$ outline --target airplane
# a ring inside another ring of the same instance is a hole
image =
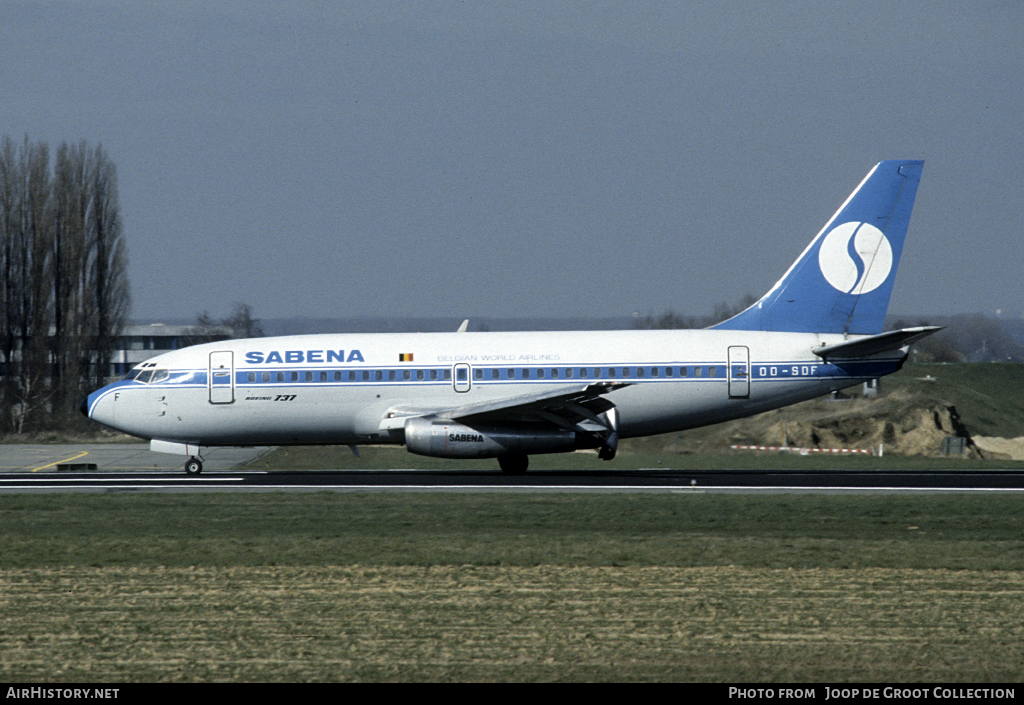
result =
[[[602,460],[613,460],[620,439],[673,432],[753,415],[839,390],[900,370],[914,342],[942,328],[925,326],[883,332],[883,325],[924,161],[891,160],[878,162],[776,284],[760,300],[728,320],[701,330],[632,330],[585,332],[478,332],[422,333],[309,335],[218,341],[165,353],[139,364],[124,378],[89,394],[81,409],[86,416],[110,428],[150,441],[151,450],[187,456],[186,473],[201,473],[203,447],[248,446],[394,444],[418,455],[454,459],[495,457],[503,473],[526,473],[530,455],[593,449]]]

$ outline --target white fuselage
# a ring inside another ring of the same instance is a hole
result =
[[[841,335],[717,330],[631,331],[310,335],[225,341],[200,345],[160,355],[147,362],[135,379],[118,381],[90,395],[83,410],[102,424],[141,438],[202,446],[241,445],[402,443],[404,438],[388,418],[600,382],[629,383],[605,394],[617,411],[617,432],[623,438],[663,433],[716,423],[792,404],[899,370],[906,350],[845,362],[825,362],[813,353],[812,348],[844,341]]]

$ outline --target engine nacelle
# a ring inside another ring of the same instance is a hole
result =
[[[567,452],[571,452],[581,447],[595,447],[594,442],[583,434],[537,425],[524,425],[514,427],[482,424],[470,426],[454,422],[414,417],[405,422],[405,442],[408,450],[413,453],[426,456],[448,458],[491,458],[504,456]]]

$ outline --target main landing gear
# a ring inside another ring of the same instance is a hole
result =
[[[186,473],[193,476],[199,475],[202,471],[203,465],[201,458],[191,457],[185,464],[184,468]]]
[[[529,461],[527,455],[523,454],[521,455],[507,455],[498,457],[499,466],[504,474],[519,475],[523,474],[527,471]]]

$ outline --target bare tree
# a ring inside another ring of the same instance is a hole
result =
[[[44,411],[47,397],[46,378],[50,260],[46,242],[50,225],[50,201],[49,156],[47,146],[31,144],[26,137],[20,147],[15,147],[14,141],[6,136],[0,145],[0,354],[3,358],[2,411],[1,422],[7,425],[16,419],[21,427]]]
[[[86,222],[90,200],[90,183],[88,149],[83,141],[75,145],[63,144],[58,148],[54,167],[53,210],[53,226],[51,230],[51,242],[53,302],[53,333],[51,337],[51,378],[54,391],[54,409],[60,416],[73,418],[88,379],[90,354],[86,348],[86,327],[89,317],[83,315],[85,298],[81,273],[86,251]]]
[[[716,304],[712,315],[696,316],[688,316],[677,314],[670,308],[660,315],[649,314],[634,321],[634,327],[640,329],[697,329],[709,327],[725,320],[741,312],[758,301],[754,296],[748,293],[735,305],[729,305],[723,302]]]
[[[263,337],[264,333],[261,322],[258,318],[254,317],[252,307],[246,303],[236,302],[233,307],[231,315],[223,321],[223,324],[231,329],[235,338],[250,338]]]
[[[187,329],[185,345],[189,346],[196,345],[223,339],[230,337],[228,333],[221,323],[212,318],[208,311],[205,310],[197,315],[195,323]]]
[[[60,145],[51,174],[50,151],[45,143],[31,143],[26,137],[19,146],[9,136],[0,140],[0,429],[29,430],[49,424],[52,417],[62,422],[72,417],[85,387],[103,384],[108,373],[112,354],[127,318],[130,303],[126,268],[127,258],[117,194],[116,170],[100,146],[91,151],[84,141],[74,146]]]
[[[93,378],[96,386],[102,386],[109,374],[112,355],[116,338],[120,336],[126,323],[130,305],[130,296],[127,275],[127,253],[122,234],[122,226],[117,192],[116,169],[107,158],[102,146],[98,146],[93,154],[90,172],[91,180],[90,202],[86,222],[86,266],[84,271],[86,296],[91,314],[90,326],[91,342],[90,349],[94,356]]]
[[[260,320],[254,316],[252,307],[246,303],[236,302],[233,306],[231,314],[227,318],[216,320],[205,310],[198,315],[195,324],[187,330],[188,345],[193,345],[231,338],[249,338],[262,337],[264,334]]]
[[[46,144],[30,144],[26,136],[21,150],[22,174],[20,215],[16,246],[20,281],[17,312],[20,353],[18,364],[18,387],[22,427],[26,422],[33,423],[46,411],[45,405],[48,399],[47,378],[51,262],[49,254],[50,200],[49,152]]]
[[[15,241],[16,224],[18,220],[18,188],[20,170],[14,141],[6,135],[0,143],[0,353],[3,375],[0,391],[0,427],[7,427],[12,420],[11,415],[16,394],[16,365],[15,352],[17,336],[16,296],[19,282],[16,270]]]

